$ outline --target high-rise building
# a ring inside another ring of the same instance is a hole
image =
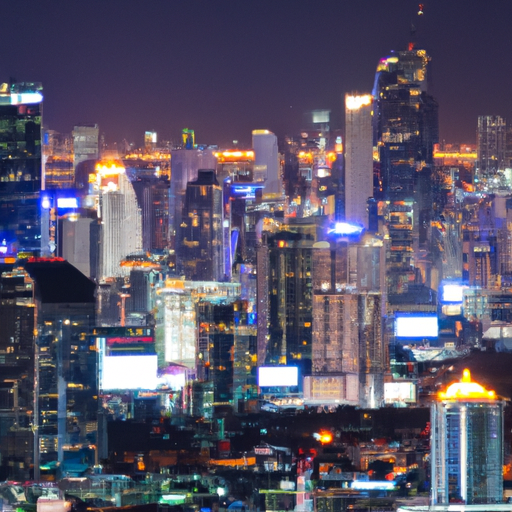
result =
[[[477,161],[476,170],[477,178],[481,186],[488,190],[498,189],[502,183],[499,174],[504,172],[505,168],[510,166],[510,162],[507,162],[507,124],[505,119],[499,116],[486,115],[488,116],[478,116],[477,137]]]
[[[373,196],[384,201],[382,210],[391,240],[391,247],[388,276],[388,290],[390,294],[408,293],[408,285],[420,279],[417,261],[426,259],[417,251],[428,248],[428,239],[432,213],[432,189],[433,146],[438,140],[438,104],[427,92],[427,70],[429,58],[425,50],[414,49],[406,51],[392,52],[390,56],[382,59],[378,64],[373,93],[374,101],[374,114],[373,118],[374,142],[379,152],[380,174]],[[427,268],[421,279],[429,285],[429,272]]]
[[[141,214],[133,186],[126,175],[124,166],[118,161],[105,161],[97,163],[96,170],[97,181],[99,192],[99,199],[98,216],[101,220],[100,247],[99,263],[100,269],[98,277],[100,281],[112,277],[122,277],[128,274],[129,270],[121,266],[121,260],[131,254],[141,252],[142,248],[142,237]]]
[[[437,401],[433,402],[431,409],[431,496],[433,505],[447,505],[451,502],[460,502],[471,505],[500,504],[503,499],[503,420],[504,400],[471,379],[470,372],[466,369],[460,382],[453,383],[445,391],[440,393]]]
[[[72,133],[73,140],[74,166],[75,172],[78,165],[82,162],[88,160],[97,160],[99,157],[99,128],[97,124],[93,124],[89,125],[76,125]]]
[[[216,160],[213,148],[195,147],[193,143],[193,131],[189,130],[186,134],[186,140],[183,149],[172,150],[171,155],[171,173],[169,207],[169,227],[171,248],[174,249],[175,245],[175,239],[179,234],[181,224],[186,190],[188,182],[197,179],[199,169],[215,169],[216,165]]]
[[[25,270],[19,268],[3,272],[0,278],[0,323],[2,327],[0,335],[0,452],[2,459],[2,469],[7,468],[9,478],[18,479],[30,477],[29,468],[33,460],[33,437],[32,426],[34,378],[34,337],[35,317],[34,282]]]
[[[44,130],[43,137],[43,167],[44,171],[42,188],[46,190],[73,188],[75,179],[73,159],[72,137],[68,134],[62,134],[52,130]]]
[[[184,273],[187,279],[203,281],[222,281],[224,276],[222,224],[222,190],[216,178],[214,170],[208,170],[200,169],[196,180],[188,182],[187,186],[179,238],[176,249],[178,271]]]
[[[35,254],[47,249],[44,245],[47,240],[42,226],[47,218],[41,215],[42,163],[41,146],[42,88],[41,83],[0,83],[0,242],[4,241],[9,253],[29,252]]]
[[[91,445],[96,445],[97,417],[97,381],[96,350],[90,337],[95,323],[95,284],[69,263],[59,258],[34,258],[25,264],[26,270],[35,283],[35,305],[37,313],[35,404],[34,411],[34,478],[39,479],[41,474],[54,475],[56,470],[65,471],[66,465],[82,448],[85,454]]]
[[[277,138],[273,133],[268,130],[253,130],[252,135],[252,146],[255,154],[254,171],[254,182],[265,182],[264,194],[270,194],[274,196],[281,197],[283,193],[283,184],[281,176]]]
[[[373,143],[372,120],[372,100],[371,95],[346,95],[345,97],[345,219],[345,221],[357,223],[368,229],[368,221],[367,202],[369,198],[373,196]]]
[[[141,210],[142,218],[142,249],[147,252],[162,251],[168,248],[169,244],[169,182],[166,178],[146,177],[142,177],[132,182]]]

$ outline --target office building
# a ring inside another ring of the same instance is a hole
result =
[[[446,505],[454,501],[468,505],[499,504],[503,499],[503,410],[506,402],[471,379],[470,372],[466,369],[460,382],[452,383],[433,403],[431,409],[431,497],[433,505]]]
[[[273,133],[268,130],[253,130],[252,135],[252,147],[254,151],[255,158],[254,165],[254,182],[264,182],[265,186],[263,194],[281,198],[283,194],[283,184],[281,174],[277,138]]]
[[[187,183],[182,219],[179,232],[179,238],[176,249],[178,272],[185,275],[187,279],[203,281],[222,281],[224,277],[222,224],[222,190],[215,175],[215,171],[200,169],[196,179]]]
[[[345,220],[351,223],[357,223],[368,229],[368,218],[367,203],[369,198],[373,196],[373,143],[372,120],[372,100],[371,95],[347,95],[345,97]]]
[[[53,130],[44,130],[43,139],[43,184],[42,188],[46,190],[73,188],[75,175],[74,171],[72,139],[69,134],[62,134]]]
[[[486,190],[495,190],[503,187],[502,179],[505,168],[510,167],[510,163],[507,159],[507,124],[505,119],[499,116],[486,115],[488,116],[478,116],[477,137],[477,153],[476,174],[479,186]]]
[[[37,254],[48,249],[45,245],[48,241],[44,225],[48,220],[47,216],[41,214],[42,164],[41,144],[42,88],[40,83],[5,83],[0,85],[0,240],[4,240],[8,253],[14,255],[20,252]]]
[[[3,272],[0,278],[0,323],[2,327],[0,334],[0,437],[1,470],[12,479],[26,479],[30,477],[29,468],[33,460],[33,441],[32,422],[34,379],[34,336],[35,318],[34,281],[23,268],[17,268]]]
[[[100,268],[98,277],[100,281],[108,278],[125,276],[130,271],[121,266],[121,261],[127,256],[133,253],[140,253],[142,249],[142,236],[141,213],[133,186],[126,175],[124,167],[120,161],[101,161],[96,166],[96,181],[99,194],[98,216],[101,222],[100,245],[99,264]]]
[[[90,337],[95,323],[95,284],[69,263],[59,258],[48,259],[34,258],[25,264],[26,270],[35,283],[35,305],[37,313],[36,361],[34,415],[34,477],[37,481],[43,475],[59,476],[65,474],[66,468],[76,463],[75,458],[82,448],[85,455],[96,442],[97,420],[97,384],[96,351]],[[94,462],[94,450],[91,455],[90,463]]]
[[[132,182],[141,210],[142,220],[142,249],[146,252],[163,251],[169,247],[169,194],[170,186],[169,181],[164,177],[160,178],[154,177],[140,177]]]
[[[73,141],[73,151],[74,155],[73,166],[75,171],[80,163],[89,160],[97,160],[99,157],[99,128],[97,124],[93,124],[89,125],[76,125],[72,133]]]
[[[170,188],[169,211],[169,222],[170,240],[171,248],[175,249],[175,239],[179,235],[179,231],[182,221],[183,208],[187,183],[198,178],[198,169],[216,169],[216,159],[214,155],[214,149],[206,147],[196,147],[193,143],[193,131],[189,130],[184,135],[185,143],[182,149],[171,150],[171,175]]]
[[[374,105],[373,127],[374,133],[374,146],[378,146],[379,174],[374,192],[375,199],[382,200],[381,214],[388,228],[391,241],[387,280],[389,294],[407,294],[409,285],[420,281],[430,285],[430,268],[418,270],[419,260],[427,261],[418,251],[429,249],[429,229],[432,218],[432,184],[433,146],[438,140],[438,104],[427,92],[427,70],[430,59],[425,50],[413,49],[406,51],[392,52],[390,56],[382,59],[378,64],[373,93]]]

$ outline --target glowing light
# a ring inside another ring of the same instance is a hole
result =
[[[363,227],[361,225],[344,222],[337,222],[332,229],[329,230],[329,233],[340,235],[348,235],[359,234],[363,231]]]
[[[333,440],[333,436],[331,432],[326,431],[322,431],[321,433],[320,431],[320,439],[319,439],[322,444],[328,444],[332,442]]]
[[[125,173],[125,169],[123,165],[118,161],[109,161],[105,162],[101,162],[96,165],[95,169],[97,174],[101,176],[101,177],[117,175]]]
[[[226,161],[237,161],[241,159],[246,160],[254,160],[254,151],[250,150],[225,150],[227,151],[218,152],[213,155],[221,162]]]
[[[43,197],[41,205],[43,209],[47,209],[45,210],[51,209],[51,202],[49,198],[47,197]]]
[[[78,203],[77,198],[76,198],[70,197],[72,198],[57,198],[57,207],[60,208],[78,208]]]
[[[368,94],[366,95],[357,95],[353,96],[348,94],[345,98],[346,110],[357,110],[364,106],[371,105],[372,101],[372,96]]]
[[[37,92],[32,93],[21,93],[19,94],[15,93],[11,94],[10,100],[12,105],[25,104],[33,104],[42,102],[43,98],[42,94]]]
[[[469,369],[464,369],[461,382],[457,382],[450,385],[445,392],[439,392],[439,400],[464,400],[479,399],[496,400],[497,398],[495,392],[487,390],[478,383],[471,381],[471,377]]]

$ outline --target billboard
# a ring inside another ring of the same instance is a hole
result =
[[[446,284],[442,285],[442,295],[441,293],[443,303],[461,304],[463,301],[463,292],[467,287],[460,284],[456,284],[452,283],[453,284]]]
[[[416,385],[411,382],[388,382],[384,384],[384,395],[385,403],[391,404],[396,403],[416,403]]]
[[[430,338],[437,338],[439,330],[438,325],[438,319],[437,315],[419,314],[397,314],[395,317],[395,337],[409,339],[414,338],[419,339]]]
[[[154,343],[154,336],[135,336],[131,337],[125,336],[119,336],[115,337],[106,337],[106,345],[109,347],[117,345],[123,345],[123,346],[127,345],[148,344]]]
[[[100,389],[104,390],[134,390],[138,389],[153,390],[157,388],[157,355],[125,355],[121,356],[105,356],[102,360],[102,368],[100,368]]]
[[[279,387],[298,386],[298,368],[294,366],[279,366],[275,367],[258,367],[258,385],[261,387]]]
[[[243,183],[238,183],[236,184],[232,184],[230,188],[231,196],[232,197],[240,198],[245,199],[256,199],[256,190],[265,188],[263,184]]]

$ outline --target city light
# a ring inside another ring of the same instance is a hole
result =
[[[372,102],[372,96],[368,94],[366,95],[360,95],[362,96],[356,95],[352,96],[348,94],[345,99],[346,108],[349,110],[357,110],[364,106],[369,106]]]
[[[363,226],[356,224],[344,222],[337,222],[328,232],[335,235],[354,235],[362,233],[363,229]]]
[[[464,369],[461,381],[452,384],[447,388],[445,392],[439,392],[439,400],[468,400],[475,399],[480,400],[484,399],[493,400],[497,399],[495,392],[487,390],[479,384],[471,380],[470,369]]]

